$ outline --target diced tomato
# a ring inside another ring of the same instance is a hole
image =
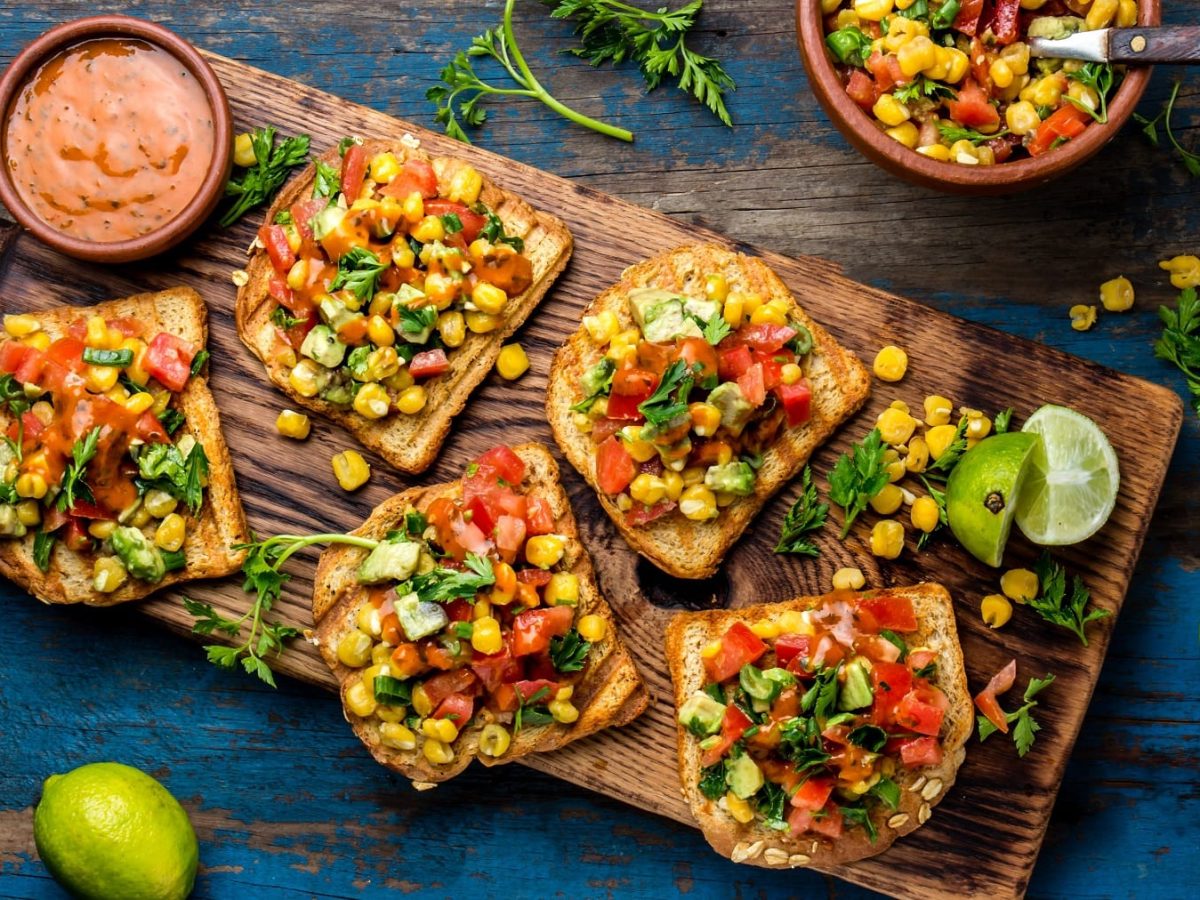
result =
[[[796,329],[786,326],[772,324],[744,325],[735,333],[735,338],[755,350],[764,353],[773,353],[781,349],[786,343],[794,338],[797,333]]]
[[[159,332],[147,347],[144,366],[147,372],[164,386],[174,392],[183,390],[190,376],[190,367],[198,349],[193,344],[167,332]]]
[[[808,635],[794,634],[784,634],[775,639],[774,649],[779,665],[785,667],[797,657],[805,657],[810,653],[812,637]]]
[[[169,438],[162,423],[152,411],[146,410],[138,419],[135,425],[137,436],[147,443],[168,443]]]
[[[1014,658],[991,678],[988,684],[974,699],[974,703],[989,721],[1002,733],[1008,733],[1008,723],[1005,715],[998,702],[997,697],[1010,689],[1014,683],[1017,671],[1017,664]]]
[[[811,417],[811,405],[812,393],[810,385],[806,378],[790,385],[780,384],[773,389],[784,409],[788,426],[793,427],[807,423]]]
[[[764,387],[767,392],[779,386],[782,382],[782,371],[783,363],[773,357],[768,356],[761,354],[756,354],[756,361],[761,364],[763,369]]]
[[[1050,150],[1060,139],[1069,140],[1081,134],[1090,120],[1089,114],[1071,104],[1065,104],[1039,125],[1034,133],[1033,138],[1026,146],[1031,156],[1037,156]]]
[[[904,74],[897,57],[893,54],[882,54],[876,51],[867,59],[867,66],[870,70],[874,78],[877,90],[880,94],[889,92],[897,84],[905,83],[911,80]]]
[[[501,445],[487,451],[475,460],[481,471],[490,470],[494,472],[495,476],[503,479],[512,485],[518,485],[523,481],[525,473],[525,462],[508,446]]]
[[[299,350],[308,334],[317,324],[317,316],[314,310],[309,310],[301,314],[292,315],[296,322],[284,330],[277,329],[277,333],[281,335],[284,341],[294,349]]]
[[[960,7],[952,26],[954,30],[973,37],[977,32],[985,0],[962,0]]]
[[[932,650],[917,650],[909,653],[906,661],[909,666],[914,672],[918,671],[936,660],[937,656],[937,652]]]
[[[698,381],[718,374],[718,355],[712,346],[703,338],[686,338],[681,341],[676,350],[677,358],[683,360],[687,366],[689,372],[693,372],[696,365],[700,365],[701,371],[696,375]]]
[[[0,343],[0,372],[9,373],[15,373],[31,355],[41,353],[35,348],[21,344],[15,341],[10,340]]]
[[[381,638],[389,645],[397,645],[403,641],[405,636],[400,624],[398,616],[395,612],[388,612],[381,618]]]
[[[863,70],[855,68],[851,71],[846,88],[847,93],[854,102],[863,109],[867,111],[872,109],[877,99],[874,82]]]
[[[277,273],[286,275],[296,260],[296,256],[289,244],[287,238],[287,233],[281,225],[275,224],[269,224],[261,226],[258,233],[259,240],[265,247],[273,267]]]
[[[47,360],[61,365],[73,371],[81,372],[83,368],[82,356],[85,346],[82,341],[68,337],[55,340],[46,351]],[[190,366],[190,356],[188,360]]]
[[[636,464],[622,442],[613,435],[597,448],[596,463],[596,477],[601,490],[610,495],[620,494],[632,481],[637,473]]]
[[[445,350],[438,348],[416,354],[409,363],[409,372],[415,380],[434,377],[442,374],[449,370],[449,362]]]
[[[472,620],[473,616],[473,606],[468,600],[459,598],[446,605],[445,609],[447,616],[451,622],[468,622]]]
[[[900,648],[882,636],[864,634],[855,639],[854,648],[858,653],[873,661],[879,661],[892,663],[898,661],[900,654]]]
[[[59,536],[63,543],[68,549],[74,552],[83,552],[91,549],[92,541],[81,519],[70,518],[65,531]]]
[[[922,737],[904,740],[898,747],[902,765],[909,767],[914,767],[928,765],[939,765],[943,758],[943,749],[936,737]]]
[[[941,690],[935,687],[922,685],[915,687],[906,694],[898,705],[895,712],[895,720],[897,724],[919,734],[936,736],[940,730],[948,702]]]
[[[594,421],[591,436],[593,443],[597,444],[601,444],[621,429],[627,422],[609,418],[602,418]]]
[[[492,548],[493,544],[479,527],[473,522],[465,522],[461,516],[457,516],[450,522],[450,529],[454,542],[466,552],[484,555]]]
[[[424,199],[436,198],[438,191],[438,182],[436,173],[429,161],[422,159],[413,159],[405,162],[399,175],[390,183],[381,189],[381,193],[404,200],[412,193],[420,193]]]
[[[471,668],[480,679],[486,691],[493,692],[503,684],[510,684],[520,679],[523,673],[523,668],[520,661],[514,659],[507,642],[497,654],[485,655],[476,652],[471,663]]]
[[[495,537],[496,547],[505,561],[510,563],[515,560],[525,541],[526,535],[526,525],[524,519],[502,514],[497,520],[495,528]]]
[[[115,516],[99,506],[85,501],[76,499],[69,511],[74,518],[89,520],[113,520]]]
[[[514,712],[519,706],[514,684],[505,682],[498,685],[490,691],[488,702],[489,707],[501,712]]]
[[[640,527],[662,518],[676,509],[678,505],[675,501],[665,499],[651,506],[638,505],[626,512],[624,517],[626,524],[632,527]]]
[[[726,349],[720,350],[718,354],[718,366],[719,376],[722,381],[728,381],[735,380],[745,372],[754,362],[750,349],[746,345],[739,344]]]
[[[765,400],[765,385],[763,367],[762,363],[754,363],[737,378],[737,384],[747,401],[755,408],[760,407]]]
[[[649,393],[642,395],[627,395],[613,393],[608,399],[606,415],[608,419],[615,420],[619,423],[618,428],[627,423],[637,423],[643,421],[644,417],[638,407],[649,397]]]
[[[912,688],[912,678],[910,670],[904,664],[879,662],[872,665],[871,676],[874,698],[874,718],[877,723],[890,721],[895,707]]]
[[[297,297],[287,284],[284,276],[277,273],[270,278],[268,285],[268,293],[271,298],[290,311],[296,311]]]
[[[535,588],[540,589],[550,582],[552,576],[552,572],[534,567],[520,570],[516,574],[519,583],[531,585]]]
[[[1004,45],[1012,44],[1019,35],[1020,0],[994,0],[989,27],[999,44]]]
[[[721,725],[720,740],[702,754],[701,764],[706,767],[714,764],[722,759],[735,742],[740,739],[753,723],[736,705],[731,703],[726,706]]]
[[[346,197],[348,203],[352,203],[358,198],[362,188],[366,172],[367,163],[365,150],[361,144],[351,143],[347,148],[342,160],[340,187],[342,192]]]
[[[555,519],[549,502],[542,497],[529,495],[527,501],[526,525],[528,535],[550,534],[555,530]]]
[[[457,216],[463,227],[459,233],[463,241],[468,245],[474,241],[487,222],[486,217],[471,211],[468,207],[463,204],[441,199],[433,199],[425,201],[424,210],[427,215],[442,216],[452,214]]]
[[[550,639],[555,636],[561,636],[571,629],[575,611],[569,606],[556,606],[547,608],[528,610],[517,615],[513,621],[513,656],[519,657],[541,652],[549,647]]]
[[[480,683],[478,678],[472,670],[464,667],[455,669],[434,675],[424,681],[423,686],[431,704],[435,708],[445,699],[453,694],[465,694],[477,692]]]
[[[832,803],[828,803],[820,816],[814,816],[808,830],[833,839],[841,838],[844,827],[843,815],[839,807]]]
[[[831,777],[819,777],[815,776],[809,778],[801,784],[791,798],[789,803],[794,807],[814,811],[822,809],[828,801],[835,786],[835,780]]]
[[[302,239],[310,241],[314,238],[311,224],[312,219],[329,205],[329,199],[321,196],[299,201],[291,206],[290,211],[293,223],[298,230]]]
[[[429,669],[416,643],[406,643],[398,645],[392,653],[390,659],[390,666],[394,675],[401,678],[409,678],[421,674]]]
[[[543,705],[554,699],[559,686],[555,680],[547,679],[532,679],[518,681],[513,685],[519,701],[528,705],[532,700],[534,705]],[[532,699],[538,697],[537,701]]]
[[[716,654],[703,660],[709,680],[721,682],[737,674],[745,664],[754,662],[766,652],[767,645],[742,622],[737,620],[721,638],[720,648]]]
[[[456,663],[455,658],[443,647],[432,639],[426,639],[420,642],[419,646],[426,661],[432,667],[445,671],[455,670]]]
[[[969,128],[978,128],[999,125],[1000,119],[997,109],[988,102],[987,94],[975,81],[969,79],[958,90],[956,99],[945,101],[951,118],[956,122]]]
[[[466,726],[474,712],[474,701],[471,697],[461,693],[456,693],[448,696],[436,707],[432,715],[433,719],[450,719],[460,730]]]
[[[870,597],[860,597],[855,600],[856,608],[870,614],[880,629],[887,629],[899,632],[911,632],[917,629],[917,619],[910,599],[903,596],[879,595]]]
[[[642,402],[652,394],[658,383],[659,379],[654,373],[648,370],[636,367],[619,369],[614,375],[612,383],[612,394],[639,398],[638,403]]]

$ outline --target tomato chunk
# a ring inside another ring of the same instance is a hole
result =
[[[491,449],[480,456],[476,461],[481,471],[490,470],[494,472],[496,477],[502,478],[511,485],[519,485],[524,478],[525,472],[525,465],[522,459],[509,447],[502,445]]]
[[[719,352],[718,361],[719,378],[723,381],[737,380],[753,364],[754,360],[748,347],[740,344]]]
[[[449,370],[449,362],[445,350],[438,348],[416,354],[409,363],[409,371],[414,379],[421,379],[433,377],[443,374]]]
[[[599,486],[606,494],[613,495],[621,493],[632,481],[637,473],[636,464],[622,442],[616,436],[611,436],[597,448],[596,465],[596,475]]]
[[[996,108],[989,103],[987,95],[979,85],[970,79],[958,90],[957,99],[945,101],[952,120],[969,128],[977,128],[999,125],[1000,117]]]
[[[435,708],[445,699],[453,694],[464,694],[476,688],[480,681],[470,668],[459,668],[432,676],[423,682],[424,689],[431,703]]]
[[[905,740],[898,747],[903,766],[912,767],[941,764],[943,757],[943,749],[939,741],[934,737],[922,737]]]
[[[190,368],[197,349],[194,345],[172,334],[161,332],[149,343],[146,351],[145,366],[147,373],[173,392],[179,392],[185,387],[190,375]]]
[[[549,502],[544,498],[537,496],[527,496],[527,510],[526,517],[527,533],[531,535],[549,534],[555,530],[555,518]]]
[[[1017,664],[1014,658],[991,678],[987,686],[974,699],[975,704],[987,719],[1002,733],[1008,733],[1008,724],[1006,716],[998,702],[997,696],[1004,693],[1012,687],[1017,673]]]
[[[813,811],[822,809],[828,801],[835,786],[835,780],[831,777],[814,777],[809,778],[799,786],[791,798],[790,802],[793,807]]]
[[[519,657],[541,652],[548,648],[552,637],[563,635],[570,630],[574,615],[574,608],[567,606],[556,606],[543,609],[528,610],[517,615],[513,621],[513,655]]]
[[[765,400],[765,387],[764,372],[762,363],[755,362],[738,377],[736,382],[746,400],[755,408],[760,407]]]
[[[431,717],[435,719],[450,719],[458,729],[464,728],[471,718],[474,712],[474,700],[470,696],[460,693],[455,693],[448,696],[438,704]]]
[[[269,258],[276,272],[286,275],[296,260],[296,256],[288,242],[286,230],[279,224],[268,224],[261,227],[258,233],[259,239],[266,249]]]
[[[856,608],[867,612],[873,617],[879,628],[902,632],[911,632],[916,630],[918,624],[911,600],[903,596],[882,595],[871,597],[860,597],[855,602]]]
[[[798,657],[807,657],[811,651],[812,637],[808,635],[794,634],[783,634],[776,639],[774,648],[779,665],[785,667]]]
[[[779,384],[774,390],[784,408],[788,426],[795,427],[806,423],[811,417],[811,406],[812,392],[809,384],[805,378],[791,385]]]
[[[948,702],[941,690],[935,687],[922,685],[914,688],[906,694],[896,708],[895,719],[897,724],[919,734],[936,736],[940,730]]]
[[[736,675],[745,664],[754,662],[766,652],[767,645],[743,623],[739,621],[730,626],[720,641],[720,648],[716,654],[703,660],[709,680],[721,682]]]
[[[342,192],[346,197],[348,203],[352,203],[358,198],[362,188],[366,172],[366,152],[362,145],[352,142],[347,148],[342,160],[340,187]]]
[[[753,723],[737,706],[731,703],[726,706],[721,725],[720,740],[702,754],[701,762],[702,766],[710,766],[721,760],[737,740],[750,728]]]

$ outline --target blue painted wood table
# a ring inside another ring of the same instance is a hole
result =
[[[198,896],[473,896],[490,893],[512,896],[867,896],[865,892],[809,872],[778,873],[734,866],[710,852],[698,832],[519,767],[469,772],[437,791],[417,795],[373,763],[344,724],[333,696],[284,679],[278,690],[209,667],[196,645],[168,634],[130,609],[43,608],[6,583],[0,586],[5,651],[0,658],[0,896],[53,897],[60,893],[34,855],[30,817],[44,777],[99,758],[125,761],[157,775],[187,805],[202,841]],[[708,0],[700,43],[725,61],[738,83],[732,131],[669,88],[643,98],[635,72],[594,72],[559,50],[568,44],[568,28],[524,3],[518,25],[526,50],[560,98],[635,130],[638,142],[628,147],[571,126],[537,105],[514,103],[497,110],[478,138],[498,152],[760,246],[835,259],[852,277],[1183,390],[1182,379],[1152,357],[1157,305],[1175,298],[1155,260],[1200,250],[1200,183],[1130,128],[1079,172],[1033,195],[984,201],[939,196],[899,183],[862,160],[833,130],[809,93],[795,52],[790,4],[779,0]],[[1194,889],[1200,815],[1197,596],[1200,591],[1200,428],[1189,414],[1093,704],[1074,756],[1031,887],[1031,896],[1184,896]],[[498,19],[500,3],[445,0],[436,4],[104,2],[0,5],[0,64],[53,23],[93,12],[128,12],[165,23],[203,47],[417,122],[431,123],[424,92],[452,52]],[[1099,281],[1122,273],[1139,289],[1136,309],[1082,334],[1069,329],[1066,311],[1075,302],[1093,302]],[[1197,139],[1195,80],[1184,87],[1176,115],[1184,142]],[[1154,115],[1170,89],[1172,73],[1159,70],[1142,108]],[[1173,7],[1166,19],[1181,24],[1195,15]],[[1126,427],[1139,428],[1139,410],[1130,409]]]

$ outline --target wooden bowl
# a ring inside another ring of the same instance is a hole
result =
[[[856,149],[873,162],[893,174],[919,185],[953,193],[977,195],[995,195],[1018,192],[1042,185],[1082,164],[1112,139],[1131,116],[1150,79],[1153,67],[1129,67],[1122,83],[1108,104],[1109,121],[1105,124],[1090,123],[1080,136],[1038,157],[986,166],[967,166],[931,159],[911,150],[886,135],[874,124],[874,120],[849,97],[826,47],[823,17],[817,0],[796,0],[797,41],[813,92],[833,123]],[[1160,0],[1139,0],[1139,25],[1159,25],[1161,17]]]
[[[54,28],[32,42],[12,61],[0,80],[0,111],[5,116],[0,126],[0,145],[7,160],[7,129],[9,112],[17,95],[40,65],[52,56],[86,40],[106,38],[137,38],[170,53],[186,68],[202,88],[212,112],[214,130],[213,158],[197,193],[172,219],[153,231],[129,240],[100,242],[77,238],[47,224],[28,206],[16,190],[7,165],[0,166],[0,199],[17,221],[41,241],[67,255],[94,262],[115,263],[142,259],[164,252],[186,239],[207,219],[222,198],[232,163],[233,123],[227,97],[215,73],[192,45],[162,26],[126,16],[106,15],[79,19]]]

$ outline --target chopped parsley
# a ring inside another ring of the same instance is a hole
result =
[[[590,643],[584,640],[576,629],[572,628],[565,635],[552,637],[550,643],[550,655],[551,661],[557,671],[563,673],[577,672],[583,669],[591,647]]]
[[[774,553],[790,553],[813,557],[819,556],[819,547],[807,536],[812,532],[821,530],[825,526],[829,505],[819,501],[817,491],[811,480],[811,467],[806,465],[802,473],[801,481],[802,489],[800,495],[786,515],[782,527],[779,541],[774,549]]]
[[[331,292],[343,288],[348,289],[361,303],[369,301],[376,291],[379,278],[387,268],[376,253],[364,247],[354,247],[338,260],[338,271],[329,288]]]

